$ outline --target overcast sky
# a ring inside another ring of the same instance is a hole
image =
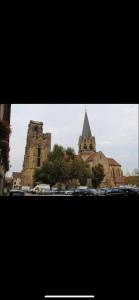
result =
[[[44,123],[44,132],[51,132],[52,136],[52,149],[54,144],[62,145],[65,147],[69,146],[75,149],[76,153],[78,152],[78,139],[82,132],[85,110],[85,105],[81,104],[13,104],[11,111],[11,123],[12,133],[10,139],[10,158],[11,168],[8,174],[10,176],[14,172],[19,172],[22,170],[26,141],[28,124],[30,120],[39,121]],[[88,117],[90,124],[92,135],[95,135],[97,151],[101,151],[108,157],[112,157],[122,165],[124,173],[133,171],[133,169],[138,167],[138,104],[88,104],[87,109]]]

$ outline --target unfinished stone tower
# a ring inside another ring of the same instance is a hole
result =
[[[21,179],[22,183],[22,186],[33,186],[33,178],[36,168],[40,168],[47,159],[48,154],[51,150],[51,133],[43,133],[43,124],[42,122],[30,121],[29,125],[28,126],[27,141],[25,151],[25,152],[22,175]]]

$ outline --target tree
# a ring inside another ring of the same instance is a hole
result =
[[[63,183],[67,188],[71,185],[72,180],[77,183],[79,179],[79,181],[81,185],[86,185],[87,180],[90,176],[90,170],[88,164],[81,159],[80,160],[76,160],[75,158],[75,154],[74,149],[70,148],[65,149],[61,146],[57,145],[55,145],[53,151],[50,152],[48,156],[47,160],[40,169],[37,169],[34,176],[34,181],[49,184],[52,186],[58,183],[61,187]]]
[[[91,177],[92,181],[92,186],[95,188],[97,188],[100,184],[104,178],[105,176],[104,169],[102,165],[100,164],[96,165],[96,166],[92,168],[92,173]]]
[[[132,172],[132,175],[135,176],[139,174],[139,170],[136,168],[134,168]]]
[[[78,179],[81,185],[86,185],[87,181],[87,180],[90,176],[90,170],[88,164],[81,159],[79,160],[73,160],[71,167],[71,178],[74,179]]]
[[[67,160],[73,160],[75,156],[75,152],[73,148],[68,147],[65,152],[66,154],[66,156]]]
[[[62,160],[64,157],[65,152],[63,147],[56,144],[57,145],[54,145],[53,151],[51,151],[48,155],[48,159],[49,161]]]

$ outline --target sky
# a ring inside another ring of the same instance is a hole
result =
[[[52,135],[52,150],[55,143],[67,147],[71,147],[75,149],[76,153],[78,153],[78,141],[79,137],[82,133],[83,124],[85,112],[85,104],[13,104],[11,110],[11,125],[12,133],[10,139],[10,163],[11,167],[7,175],[11,176],[13,172],[21,172],[23,164],[26,142],[28,125],[31,120],[43,122],[43,133],[50,132]],[[108,157],[112,157],[121,164],[125,175],[128,172],[132,172],[134,168],[138,168],[138,104],[86,104],[87,113],[92,133],[96,140],[96,150],[101,151]]]

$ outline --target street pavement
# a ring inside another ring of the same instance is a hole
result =
[[[25,193],[25,196],[33,196],[37,197],[35,196],[41,197],[39,196],[44,197],[49,197],[58,196],[56,197],[61,196],[59,197],[63,196],[66,197],[64,196],[68,197],[66,196],[71,196],[73,195],[68,195],[58,194],[46,195],[42,195],[27,193]]]

